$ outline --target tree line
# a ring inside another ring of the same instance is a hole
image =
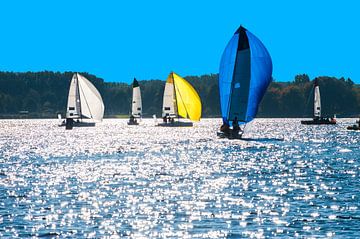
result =
[[[59,113],[65,114],[69,84],[74,72],[61,72],[45,71],[41,72],[26,72],[22,73],[10,72],[0,72],[0,117],[16,117],[21,112],[28,112],[28,117],[55,117]],[[287,82],[278,82],[274,80],[270,85],[259,107],[258,117],[307,117],[312,115],[312,93],[313,84],[308,75],[301,74],[295,76],[294,80]],[[320,86],[323,115],[331,115],[336,114],[341,117],[356,116],[360,114],[360,87],[350,79],[322,76],[317,78]],[[131,84],[122,83],[106,82],[101,78],[88,73],[80,73],[93,83],[102,96],[105,106],[105,116],[110,117],[129,114],[132,94],[132,88]],[[220,117],[220,106],[218,84],[218,74],[206,74],[208,75],[184,77],[194,86],[200,96],[203,106],[202,117]],[[151,117],[154,113],[159,117],[161,112],[163,92],[165,84],[165,80],[139,80],[142,96],[144,117]]]

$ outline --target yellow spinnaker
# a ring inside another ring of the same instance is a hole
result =
[[[201,117],[201,115],[202,107],[200,98],[196,91],[192,86],[190,83],[189,83],[184,79],[175,73],[170,73],[169,78],[171,77],[173,79],[175,87],[178,115],[179,115],[184,118],[188,118],[191,120],[195,121],[199,121]]]

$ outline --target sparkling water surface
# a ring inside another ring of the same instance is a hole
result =
[[[360,238],[360,142],[360,132],[345,130],[346,126],[354,123],[355,119],[340,119],[337,126],[302,126],[299,119],[257,119],[246,128],[245,140],[230,140],[217,138],[216,133],[221,123],[220,119],[204,119],[191,128],[175,128],[155,127],[152,119],[143,120],[141,126],[128,126],[124,119],[108,119],[92,128],[75,128],[69,131],[57,126],[57,120],[0,120],[0,238],[38,238],[253,238]]]

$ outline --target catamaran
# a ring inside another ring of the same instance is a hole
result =
[[[104,105],[100,94],[93,84],[83,76],[75,72],[71,81],[69,90],[67,107],[66,118],[61,124],[60,126],[66,126],[66,129],[72,129],[74,125],[75,127],[94,126],[96,122],[101,122],[103,118],[104,112]]]
[[[272,63],[271,58],[267,50],[261,41],[254,35],[244,27],[240,26],[228,43],[223,53],[220,64],[219,79],[219,87],[222,119],[223,123],[218,134],[219,137],[232,139],[241,137],[246,124],[254,119],[257,113],[259,105],[272,79]]]
[[[171,72],[168,77],[165,86],[163,98],[163,105],[162,112],[163,122],[157,125],[160,126],[168,126],[172,127],[176,126],[189,127],[193,126],[192,121],[199,121],[201,117],[201,111],[202,107],[200,98],[196,91],[191,84],[181,77],[175,73]],[[183,121],[179,121],[180,117],[191,120],[191,121]],[[174,120],[177,118],[179,120]]]
[[[142,104],[140,87],[138,81],[134,78],[133,84],[133,89],[132,102],[130,118],[129,117],[128,125],[137,125],[139,124],[137,120],[137,118],[141,118],[142,114]]]
[[[313,125],[336,124],[336,118],[334,117],[328,118],[330,117],[322,117],[321,114],[321,105],[320,90],[319,86],[318,81],[316,78],[314,81],[313,93],[314,91],[314,103],[313,120],[305,120],[301,121],[301,124],[309,125]]]

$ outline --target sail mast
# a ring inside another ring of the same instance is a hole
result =
[[[174,74],[175,73],[171,72],[171,75],[173,87],[173,99],[174,109],[174,113],[178,118],[179,119],[178,109],[177,102],[178,104],[176,97],[176,92],[175,85]]]
[[[173,85],[173,96],[174,108],[174,112],[178,119],[179,121],[178,107],[178,103],[176,95],[177,94],[176,92],[176,88],[174,76],[174,72],[171,72],[172,81]]]
[[[78,73],[76,73],[76,98],[75,96],[76,100],[76,107],[78,108],[78,112],[81,120],[82,120],[81,102],[80,93],[79,80]]]

